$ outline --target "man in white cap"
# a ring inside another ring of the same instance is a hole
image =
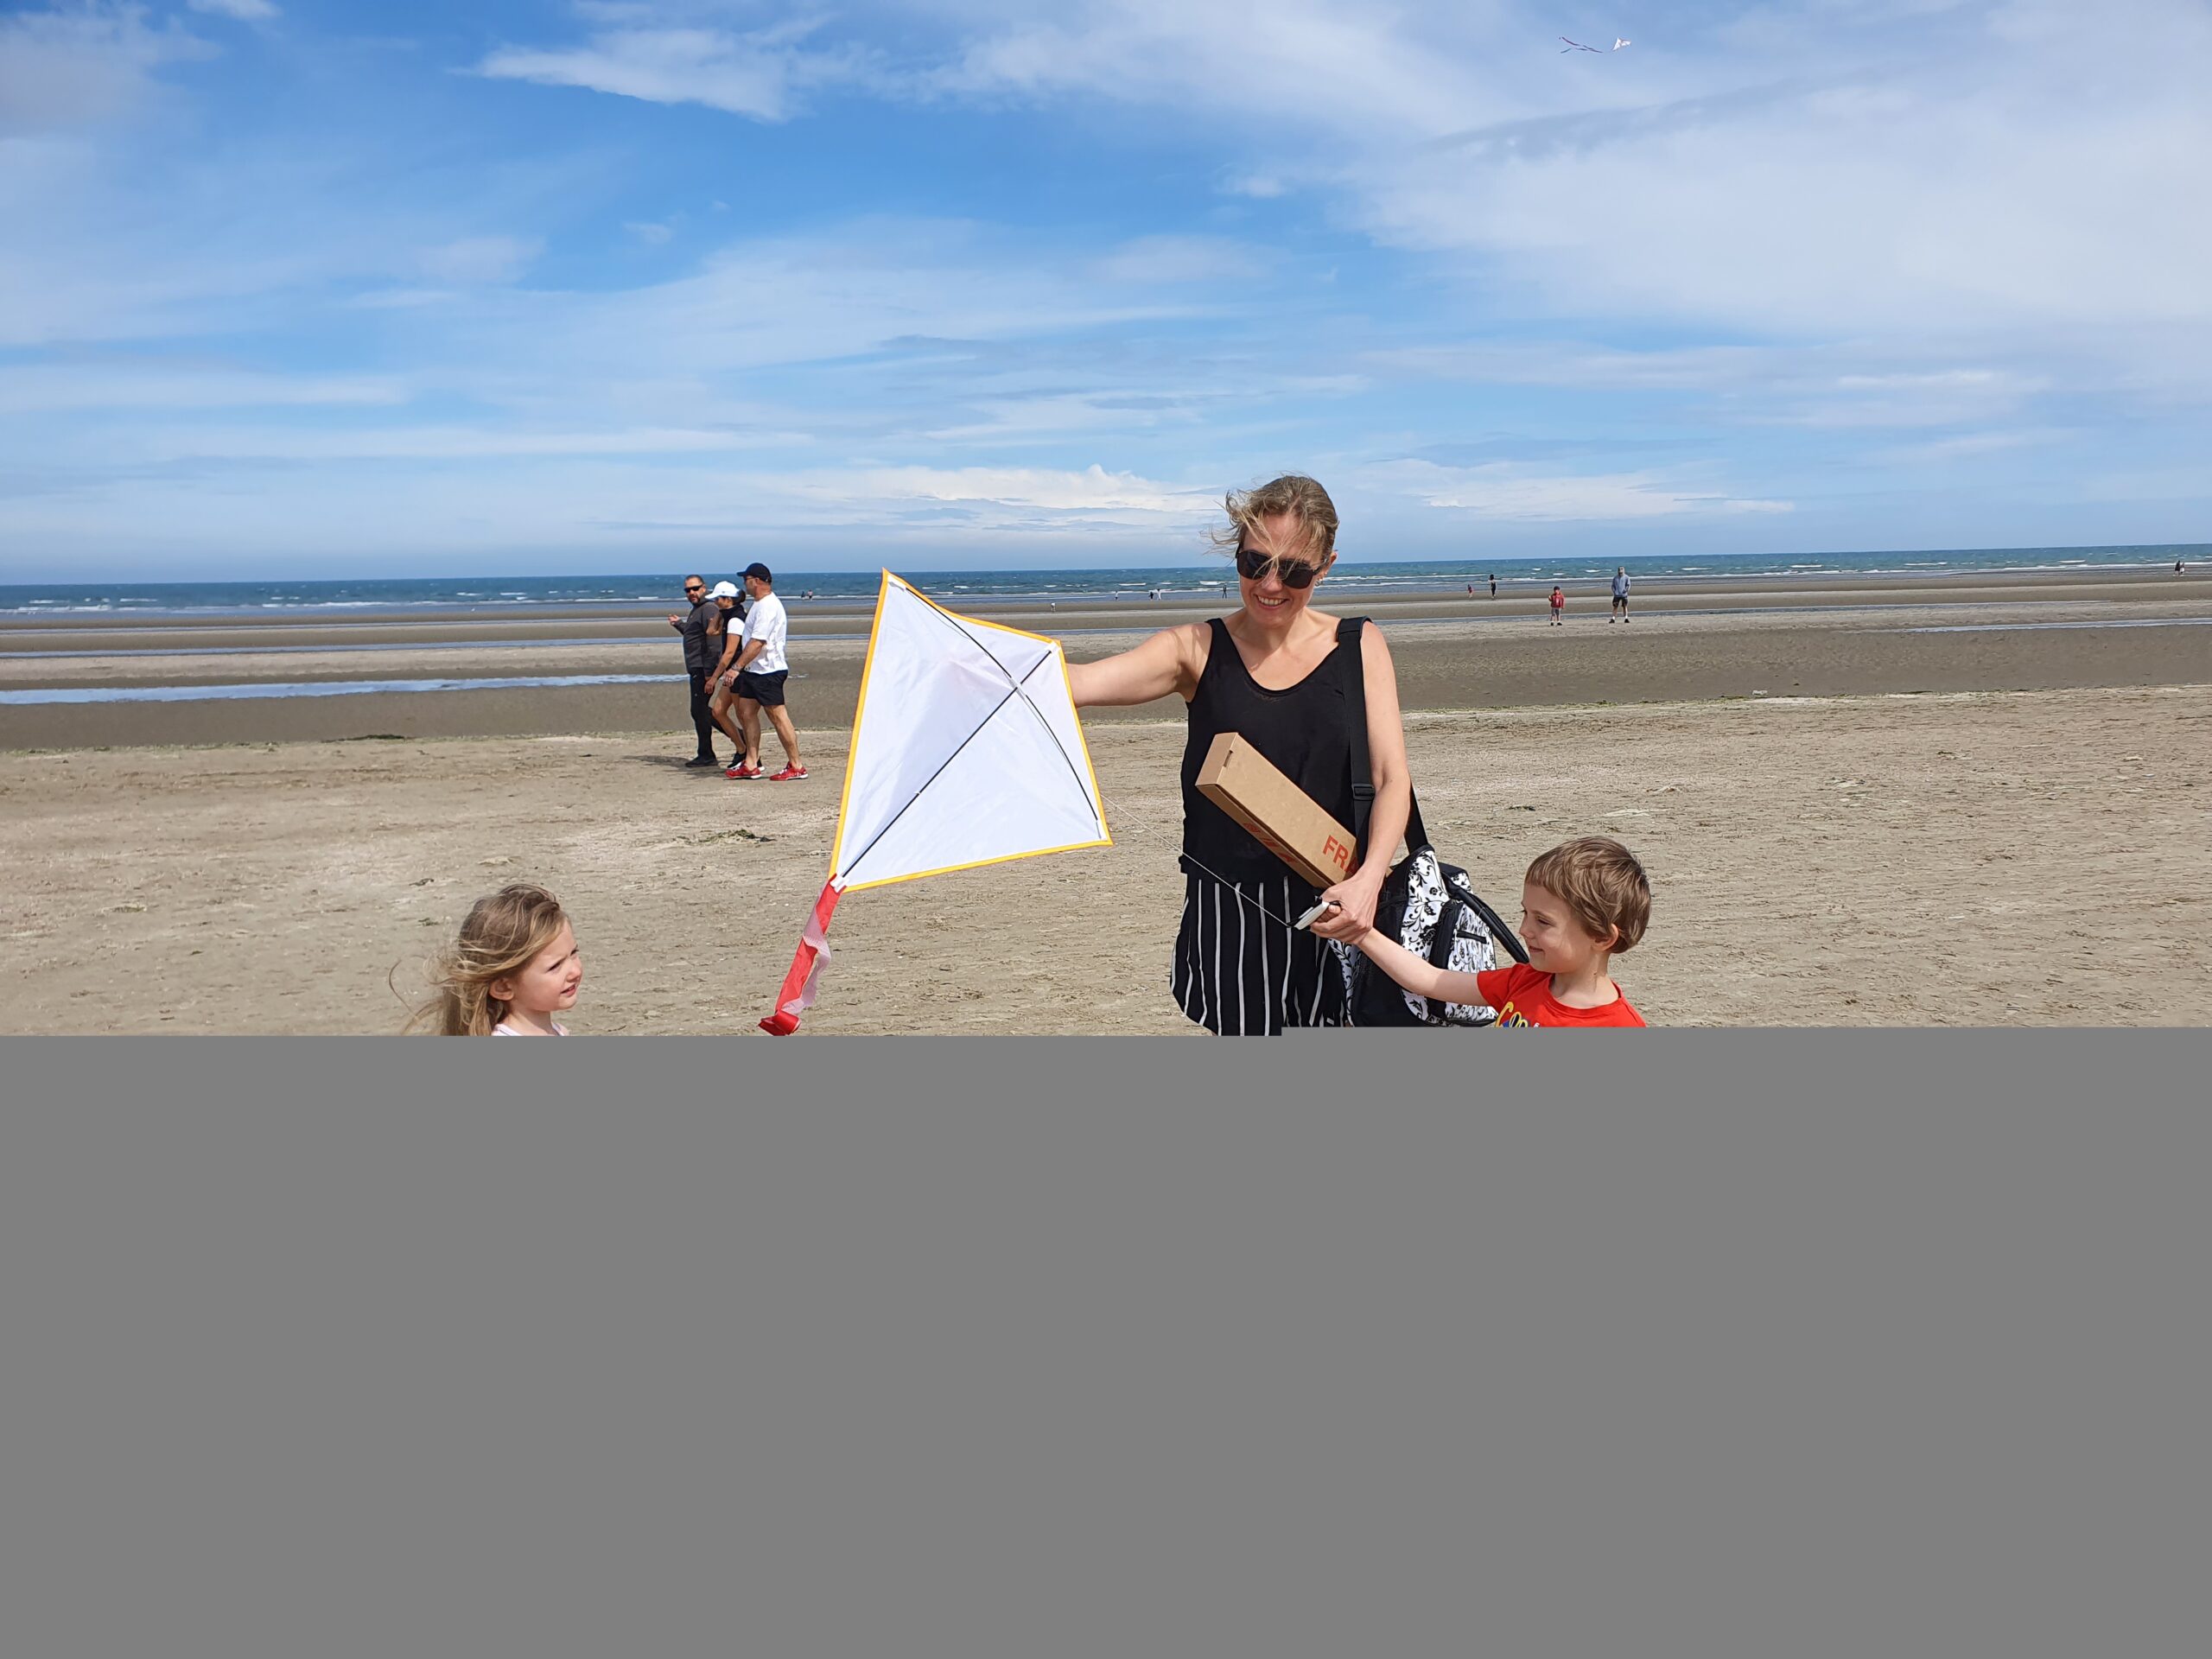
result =
[[[783,602],[774,594],[772,572],[765,563],[754,562],[743,573],[751,603],[744,626],[742,647],[735,658],[734,681],[746,739],[743,751],[725,775],[733,779],[756,779],[764,776],[760,751],[760,726],[764,711],[774,727],[787,757],[785,769],[768,776],[771,782],[803,781],[809,774],[800,758],[798,737],[785,703],[787,620]]]

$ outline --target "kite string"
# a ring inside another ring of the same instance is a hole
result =
[[[1185,851],[1180,855],[1219,885],[1227,888],[1239,899],[1288,931],[1298,931],[1294,924],[1275,914],[1255,898],[1243,893],[1240,887],[1212,870],[1195,856]]]

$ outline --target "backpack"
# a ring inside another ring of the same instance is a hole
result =
[[[1495,968],[1499,944],[1516,962],[1527,963],[1527,951],[1508,925],[1478,893],[1465,869],[1440,861],[1427,836],[1416,796],[1410,800],[1406,839],[1408,855],[1390,871],[1379,892],[1375,925],[1407,950],[1440,968],[1469,974]],[[1354,947],[1335,944],[1351,1023],[1357,1027],[1482,1027],[1495,1023],[1496,1012],[1487,1006],[1440,1002],[1403,988]],[[1355,668],[1346,703],[1350,720],[1356,843],[1363,855],[1375,795],[1368,741],[1361,643],[1367,618],[1351,618],[1339,622],[1338,642],[1351,645]]]

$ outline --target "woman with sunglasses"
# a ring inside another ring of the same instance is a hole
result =
[[[1372,923],[1380,887],[1408,818],[1410,785],[1394,666],[1380,629],[1366,624],[1357,652],[1339,643],[1338,618],[1312,608],[1313,597],[1334,560],[1338,515],[1325,491],[1313,479],[1293,475],[1225,498],[1230,523],[1213,540],[1236,555],[1242,607],[1229,616],[1163,630],[1129,652],[1069,669],[1077,706],[1133,706],[1176,693],[1186,702],[1188,733],[1182,767],[1185,896],[1170,986],[1188,1018],[1217,1033],[1275,1033],[1287,1027],[1342,1025],[1345,1018],[1343,981],[1327,940],[1354,938]],[[1354,823],[1347,676],[1363,675],[1374,798],[1365,855],[1358,869],[1323,893],[1310,887],[1195,787],[1204,756],[1218,733],[1238,733],[1344,825]],[[1304,931],[1290,925],[1324,898],[1335,903]]]

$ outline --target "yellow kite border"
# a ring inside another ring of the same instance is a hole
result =
[[[868,694],[886,598],[893,584],[963,626],[981,628],[1047,644],[1059,663],[1072,706],[1073,694],[1064,645],[1054,638],[955,612],[934,601],[909,582],[883,568],[849,743],[836,832],[830,864],[833,878],[841,868],[847,812],[855,772],[860,723],[868,705]],[[1113,845],[1112,835],[1106,824],[1103,799],[1078,713],[1076,721],[1077,737],[1101,827],[1108,831],[1102,839],[1006,855],[887,878],[840,889],[853,892],[1052,854]]]

